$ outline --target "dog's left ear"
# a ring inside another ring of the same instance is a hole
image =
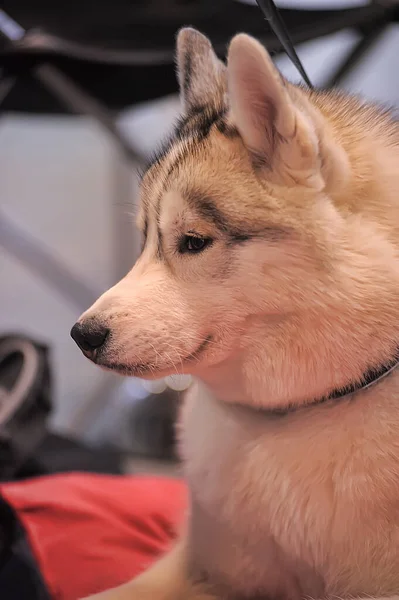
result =
[[[265,48],[253,38],[244,34],[239,34],[233,38],[229,48],[227,76],[229,100],[233,119],[248,150],[252,155],[255,165],[267,167],[272,177],[294,184],[301,183],[320,190],[324,185],[320,170],[320,160],[317,135],[311,119],[295,105],[285,82],[275,67]]]
[[[177,38],[177,69],[181,98],[184,112],[187,113],[198,108],[203,108],[209,105],[219,107],[223,104],[226,87],[226,67],[223,62],[219,60],[208,38],[193,28],[184,28],[179,31]]]

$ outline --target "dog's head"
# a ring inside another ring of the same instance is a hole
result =
[[[208,39],[193,29],[184,29],[178,35],[177,58],[183,114],[172,138],[143,175],[138,223],[143,239],[142,253],[130,273],[89,308],[75,327],[74,335],[86,354],[99,365],[126,374],[149,378],[180,372],[205,376],[227,364],[233,381],[235,368],[254,380],[262,379],[265,394],[284,404],[305,396],[317,369],[324,373],[311,390],[316,394],[341,381],[335,370],[340,367],[344,384],[349,373],[347,366],[334,362],[330,372],[327,367],[334,351],[323,352],[323,346],[344,345],[349,325],[351,250],[347,221],[336,205],[350,184],[349,160],[330,122],[307,93],[287,83],[276,70],[265,48],[247,35],[237,35],[229,46],[227,66],[217,58]],[[330,326],[342,308],[342,327]],[[363,364],[355,367],[355,375],[360,375]]]

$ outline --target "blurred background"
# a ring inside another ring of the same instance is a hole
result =
[[[137,197],[137,170],[169,130],[179,112],[173,57],[175,32],[183,25],[194,25],[210,37],[221,57],[231,36],[242,30],[261,38],[274,55],[279,68],[290,80],[301,80],[254,0],[113,0],[54,2],[47,0],[1,0],[0,15],[0,336],[22,335],[49,348],[52,379],[50,398],[52,406],[45,428],[46,436],[51,430],[52,440],[76,441],[78,451],[115,449],[115,464],[120,464],[120,452],[141,457],[172,458],[172,423],[179,392],[189,381],[158,382],[156,388],[143,387],[140,381],[112,377],[85,360],[69,336],[70,327],[95,298],[133,266],[139,243],[133,219]],[[399,105],[399,51],[398,6],[392,1],[371,2],[354,0],[282,0],[276,3],[312,83],[321,86],[337,85],[387,105]],[[18,378],[18,367],[6,365],[0,350],[0,392],[2,372],[14,371],[3,386],[9,391]],[[62,453],[64,446],[55,445],[54,453]]]

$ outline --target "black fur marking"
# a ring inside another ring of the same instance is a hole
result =
[[[187,114],[179,119],[172,134],[164,144],[151,158],[148,164],[143,171],[143,176],[153,166],[161,163],[175,144],[182,141],[193,140],[194,144],[200,143],[208,137],[213,126],[215,125],[220,133],[229,138],[235,137],[239,133],[233,127],[225,122],[227,107],[222,107],[218,108],[209,106],[198,105],[191,108]],[[184,152],[170,168],[166,176],[165,181],[170,175],[185,158],[186,154]]]
[[[192,137],[197,143],[202,141],[207,138],[213,125],[220,123],[224,119],[227,110],[225,106],[218,109],[213,107],[195,106],[189,111],[187,115],[178,122],[175,132],[175,139],[179,141],[188,137]]]
[[[216,126],[219,132],[223,135],[230,139],[238,138],[240,134],[239,134],[238,130],[234,125],[226,123],[226,122],[223,118],[216,122]]]
[[[229,243],[233,245],[242,244],[248,241],[255,240],[255,239],[264,240],[272,243],[276,243],[284,239],[285,239],[291,235],[290,231],[286,228],[275,226],[276,227],[270,226],[272,227],[265,227],[261,229],[248,232],[240,232],[234,233],[230,237]]]
[[[217,207],[211,199],[202,197],[201,195],[190,194],[188,200],[194,207],[202,218],[212,223],[221,231],[225,233],[231,232],[232,228],[229,224],[227,219]]]
[[[191,87],[192,75],[193,68],[192,67],[192,58],[191,51],[187,51],[184,56],[184,76],[182,84],[183,84],[183,92],[186,98]]]
[[[252,239],[255,236],[248,233],[234,233],[231,237],[231,242],[234,243],[243,243]]]
[[[223,214],[211,199],[198,194],[190,193],[187,198],[188,201],[202,218],[210,222],[222,233],[227,236],[229,245],[241,244],[254,239],[264,239],[272,242],[276,242],[287,237],[290,233],[288,229],[283,227],[275,226],[259,228],[243,229],[235,224],[231,223],[227,215]]]
[[[158,223],[157,230],[157,238],[158,236],[157,243],[157,258],[158,260],[162,260],[163,254],[163,237],[162,232]]]

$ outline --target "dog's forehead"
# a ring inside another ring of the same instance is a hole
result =
[[[234,177],[238,169],[234,167],[234,163],[239,163],[240,159],[239,153],[229,144],[229,140],[215,128],[200,140],[196,136],[177,138],[160,156],[155,159],[143,177],[140,192],[140,221],[144,219],[145,214],[159,215],[163,207],[170,204],[177,206],[179,198],[193,206],[193,199],[202,196],[220,197],[225,193],[231,196],[231,191],[228,187],[240,185],[238,181],[232,182],[230,176]],[[173,202],[171,202],[171,191],[175,192]]]
[[[189,167],[191,159],[204,160],[212,148],[214,139],[218,138],[222,146],[224,141],[240,138],[238,132],[231,122],[226,106],[215,107],[210,106],[194,108],[186,115],[179,120],[172,134],[152,159],[145,172],[143,178],[144,187],[149,188],[155,186],[161,181],[165,183],[166,179],[178,172],[185,166]]]
[[[164,163],[158,167],[158,173],[153,174],[152,180],[142,194],[141,199],[141,211],[149,217],[164,221],[166,212],[171,216],[181,213],[202,216],[209,216],[211,205],[216,205],[228,212],[232,210],[236,212],[239,208],[239,199],[242,195],[245,183],[238,173],[229,157],[211,147],[210,140],[205,144],[194,149],[173,149],[173,153],[166,158]]]
[[[193,214],[212,223],[220,229],[237,229],[241,222],[251,231],[258,230],[262,219],[273,224],[275,230],[281,220],[278,207],[280,203],[273,191],[264,180],[260,191],[259,177],[254,172],[250,157],[244,146],[238,133],[229,121],[229,117],[225,110],[209,110],[195,113],[180,122],[172,137],[153,160],[143,176],[140,193],[140,203],[138,224],[144,230],[147,223],[154,220],[160,224],[168,220],[161,213],[168,210],[170,219],[182,212],[182,208],[187,208],[186,215]]]

